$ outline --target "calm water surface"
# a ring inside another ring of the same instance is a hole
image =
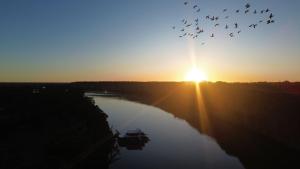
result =
[[[240,161],[235,157],[228,155],[211,137],[201,134],[187,123],[183,120],[176,118],[172,115],[158,108],[138,103],[117,98],[107,97],[93,96],[96,103],[109,117],[108,120],[110,124],[113,128],[118,130],[122,133],[129,129],[139,128],[149,136],[150,140],[142,150],[128,150],[125,148],[121,148],[120,152],[119,159],[111,165],[111,169],[121,169],[125,168],[136,169],[161,169],[165,168],[200,169],[240,169],[244,168]]]

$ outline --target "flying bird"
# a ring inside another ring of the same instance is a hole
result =
[[[194,5],[193,8],[195,9],[199,6],[196,5]]]
[[[240,11],[241,10],[236,10],[236,13],[239,13]]]
[[[200,12],[200,7],[199,9],[195,12]]]
[[[220,17],[215,17],[216,22],[219,18]]]
[[[268,20],[267,23],[268,24],[276,22],[273,20]]]
[[[236,29],[238,28],[238,23],[236,23],[234,24]]]
[[[229,27],[226,23],[225,29],[228,29]]]
[[[182,33],[184,30],[185,29],[181,29]]]
[[[210,37],[214,37],[214,33],[213,35],[212,33]]]
[[[268,9],[267,8],[265,12],[267,13],[271,10]]]
[[[234,34],[232,33],[229,34],[230,37],[234,37]]]
[[[176,27],[175,26],[171,27],[175,30]]]
[[[228,9],[223,9],[223,12],[226,12],[227,10]]]
[[[248,3],[245,5],[246,9],[250,8],[252,6]]]
[[[271,19],[275,16],[271,13],[269,17]]]
[[[241,30],[240,30],[236,33],[240,34],[241,32]]]
[[[218,22],[216,25],[215,23],[215,27],[219,26]]]
[[[249,12],[249,10],[245,10],[245,14]]]
[[[254,14],[257,14],[257,10],[254,10]]]
[[[210,19],[210,16],[208,15],[207,14],[206,19]]]
[[[187,5],[188,4],[187,0],[185,3],[184,1],[184,5]]]
[[[228,19],[229,17],[230,16],[226,16],[225,19]]]

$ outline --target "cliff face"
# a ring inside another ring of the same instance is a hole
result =
[[[300,91],[300,83],[253,83],[245,84],[235,83],[231,84],[225,83],[206,83],[202,84],[198,87],[191,83],[96,83],[90,84],[75,84],[91,91],[101,91],[105,90],[119,94],[128,99],[156,106],[171,113],[175,116],[185,120],[192,126],[200,131],[214,137],[227,152],[236,156],[245,164],[246,168],[286,168],[294,166],[299,166],[297,157],[300,150]],[[209,124],[210,130],[208,131],[203,128],[205,122]],[[205,121],[203,118],[203,112],[205,106],[206,116]],[[199,97],[202,104],[199,109]]]
[[[92,163],[94,167],[108,168],[111,153],[113,152],[114,144],[112,137],[112,133],[106,120],[107,115],[94,105],[92,100],[83,96],[83,92],[77,89],[73,89],[66,85],[36,85],[15,85],[13,86],[2,86],[0,89],[0,128],[2,136],[1,142],[1,157],[0,168],[85,168]],[[97,152],[97,159],[91,161],[91,157]]]

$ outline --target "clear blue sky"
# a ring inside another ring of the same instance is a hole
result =
[[[226,37],[224,30],[216,30],[216,34],[222,35],[213,40],[206,37],[195,41],[178,38],[178,33],[170,28],[174,25],[179,25],[182,18],[196,18],[192,10],[184,7],[183,0],[48,0],[0,0],[0,81],[70,81],[93,80],[139,80],[144,81],[159,80],[182,80],[186,72],[194,63],[207,74],[210,80],[215,81],[219,80],[226,81],[280,81],[285,80],[300,81],[300,0],[248,0],[254,8],[261,9],[270,8],[275,15],[276,23],[272,25],[263,25],[254,30],[248,29],[246,25],[252,21],[251,17],[239,17],[235,19],[240,23],[243,32],[240,36],[232,39]],[[247,1],[243,0],[194,0],[201,8],[201,15],[213,14],[220,15],[223,8],[234,9],[243,8]],[[206,41],[206,45],[201,46],[202,41]],[[210,25],[202,25],[208,28]]]

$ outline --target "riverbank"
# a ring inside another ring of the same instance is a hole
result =
[[[114,140],[111,139],[113,134],[107,121],[107,116],[99,107],[95,106],[93,100],[83,95],[84,91],[72,88],[67,84],[9,84],[0,87],[0,127],[2,138],[0,142],[1,146],[1,157],[0,168],[36,168],[40,169],[57,168],[88,168],[93,167],[104,168],[108,168],[115,150],[114,144]]]

